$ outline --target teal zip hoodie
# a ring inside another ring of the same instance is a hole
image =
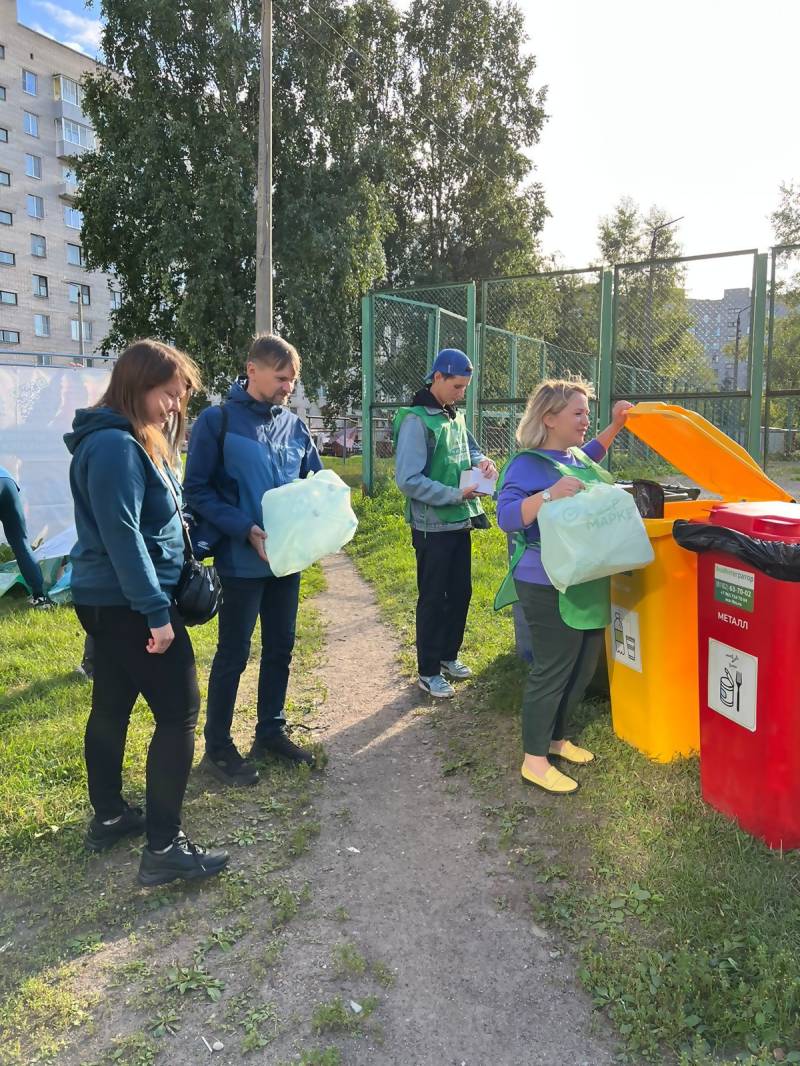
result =
[[[77,542],[71,552],[73,602],[85,606],[126,606],[145,616],[151,629],[169,623],[169,609],[183,565],[184,554],[182,526],[170,491],[145,450],[134,437],[128,419],[108,407],[77,410],[71,431],[63,439],[73,457],[70,467],[70,484],[74,502]],[[180,501],[180,485],[168,473]]]

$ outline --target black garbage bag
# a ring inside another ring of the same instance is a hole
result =
[[[778,580],[800,582],[800,544],[758,539],[737,531],[710,524],[676,520],[673,527],[673,537],[682,548],[700,554],[712,550],[723,552],[742,560],[769,576]]]
[[[665,491],[663,487],[656,482],[644,479],[635,479],[632,484],[632,494],[641,518],[664,518]]]

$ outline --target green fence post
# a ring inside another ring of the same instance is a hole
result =
[[[475,436],[476,413],[478,398],[477,388],[480,376],[480,352],[476,350],[476,287],[474,282],[470,282],[466,288],[466,302],[467,306],[466,323],[466,354],[473,366],[473,372],[466,399],[466,421],[468,430]]]
[[[515,333],[509,339],[509,381],[510,387],[509,396],[516,401],[518,397],[519,376],[518,371],[518,337]],[[516,429],[515,418],[516,406],[512,405],[509,409],[509,454],[514,454],[516,443],[515,433]]]
[[[764,352],[768,258],[767,252],[755,255],[751,309],[750,348],[750,405],[748,422],[747,449],[751,456],[763,465],[764,457],[764,450],[761,432],[761,416],[764,398]]]
[[[374,486],[374,465],[372,411],[374,396],[374,295],[368,294],[362,298],[362,334],[361,338],[362,350],[362,482],[365,493],[371,496]]]
[[[614,301],[614,275],[612,270],[603,270],[601,276],[599,342],[597,369],[597,402],[598,430],[610,423],[613,368],[613,352],[614,336],[613,323]]]

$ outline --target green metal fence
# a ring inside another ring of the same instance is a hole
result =
[[[783,245],[772,248],[767,307],[765,387],[762,448],[765,466],[771,473],[788,473],[800,481],[800,379],[800,245]]]
[[[800,413],[800,246],[779,246],[768,255],[753,249],[553,272],[415,289],[372,292],[363,300],[363,346],[364,480],[367,492],[391,470],[391,417],[420,385],[439,347],[462,347],[476,366],[466,403],[467,421],[488,453],[500,461],[513,451],[515,430],[530,392],[544,377],[579,376],[595,385],[595,421],[606,424],[615,399],[666,401],[696,410],[749,450],[760,462],[800,461],[800,437],[793,422]],[[615,463],[647,470],[664,463],[626,434],[615,449]]]

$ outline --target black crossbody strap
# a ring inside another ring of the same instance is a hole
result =
[[[180,506],[170,472],[166,470],[161,476],[166,485],[175,505],[176,511],[181,523],[184,543],[184,558],[186,562],[192,560],[194,556],[188,531]]]

